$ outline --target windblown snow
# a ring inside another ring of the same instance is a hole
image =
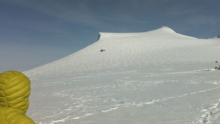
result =
[[[79,51],[68,56],[48,64],[35,68],[24,73],[29,76],[32,82],[32,90],[30,108],[28,115],[38,124],[216,124],[220,123],[220,71],[214,70],[214,66],[219,66],[217,61],[220,60],[220,41],[218,38],[208,39],[200,39],[183,35],[178,33],[167,27],[163,27],[149,32],[133,33],[101,33],[98,41]]]

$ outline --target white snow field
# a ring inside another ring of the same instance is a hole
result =
[[[64,58],[28,71],[24,72],[32,80],[32,92],[30,100],[30,108],[27,114],[38,124],[220,124],[220,71],[212,69],[219,64],[214,61],[220,61],[220,39],[216,38],[210,39],[199,39],[179,34],[167,27],[163,27],[149,32],[135,33],[100,33],[100,37],[97,42],[83,49]],[[101,48],[106,51],[100,52]]]

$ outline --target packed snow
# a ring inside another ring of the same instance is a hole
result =
[[[178,33],[167,27],[163,27],[149,32],[133,33],[101,33],[98,41],[79,51],[61,59],[25,72],[24,73],[32,80],[32,92],[30,100],[30,108],[27,114],[38,124],[220,124],[220,71],[213,68],[219,66],[220,58],[220,39],[216,38],[210,39],[200,39],[183,35]]]

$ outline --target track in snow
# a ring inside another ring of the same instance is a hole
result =
[[[169,73],[154,74],[152,73],[144,73],[136,71],[126,71],[128,72],[114,73],[89,74],[86,76],[78,76],[63,80],[64,79],[57,80],[56,82],[44,80],[45,85],[35,85],[35,90],[42,89],[40,90],[49,89],[48,92],[32,94],[35,101],[43,101],[42,105],[38,104],[33,108],[39,108],[34,111],[30,112],[31,117],[37,120],[38,123],[43,124],[48,124],[63,123],[67,124],[76,123],[92,123],[90,119],[99,117],[103,115],[110,116],[110,115],[114,117],[116,122],[119,119],[116,114],[122,114],[123,109],[128,109],[135,110],[135,108],[141,108],[146,109],[155,108],[155,111],[160,112],[160,109],[170,109],[166,114],[174,117],[174,119],[163,122],[169,124],[178,122],[178,123],[192,122],[190,123],[196,122],[196,118],[200,113],[204,105],[209,105],[209,97],[203,94],[214,94],[220,90],[220,82],[216,81],[205,80],[201,75],[205,74],[201,71],[193,71],[190,73],[175,73],[177,72]],[[197,101],[189,101],[189,105],[184,105],[188,102],[187,99],[198,99],[199,96],[201,99]],[[153,124],[158,121],[147,118],[140,121],[142,122],[151,120]],[[179,111],[183,111],[183,110],[187,112],[181,113],[177,118],[173,115]],[[163,119],[163,118],[167,118],[166,115],[162,116],[155,115],[155,117]],[[196,111],[197,115],[190,115],[190,111]],[[186,119],[181,119],[182,114],[188,117]],[[181,77],[184,79],[176,80],[174,77]],[[149,116],[151,113],[146,112],[144,116]],[[182,77],[190,77],[189,80]],[[48,99],[45,104],[44,99]],[[198,102],[202,102],[196,104],[193,102]],[[170,101],[173,105],[169,105]],[[99,121],[93,123],[101,123]],[[109,121],[109,124],[114,122]],[[159,80],[161,79],[168,79],[166,80]],[[136,113],[130,112],[135,115]],[[42,108],[36,107],[41,106]],[[137,75],[139,76],[137,80]]]

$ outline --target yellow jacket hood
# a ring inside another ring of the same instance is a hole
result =
[[[0,74],[0,120],[1,124],[34,124],[34,123],[30,118],[26,117],[26,111],[28,110],[29,104],[29,100],[28,98],[30,94],[30,80],[23,74],[19,72],[15,71],[9,71]],[[3,114],[5,117],[5,118],[1,115]],[[19,118],[19,121],[15,121],[18,120]]]

